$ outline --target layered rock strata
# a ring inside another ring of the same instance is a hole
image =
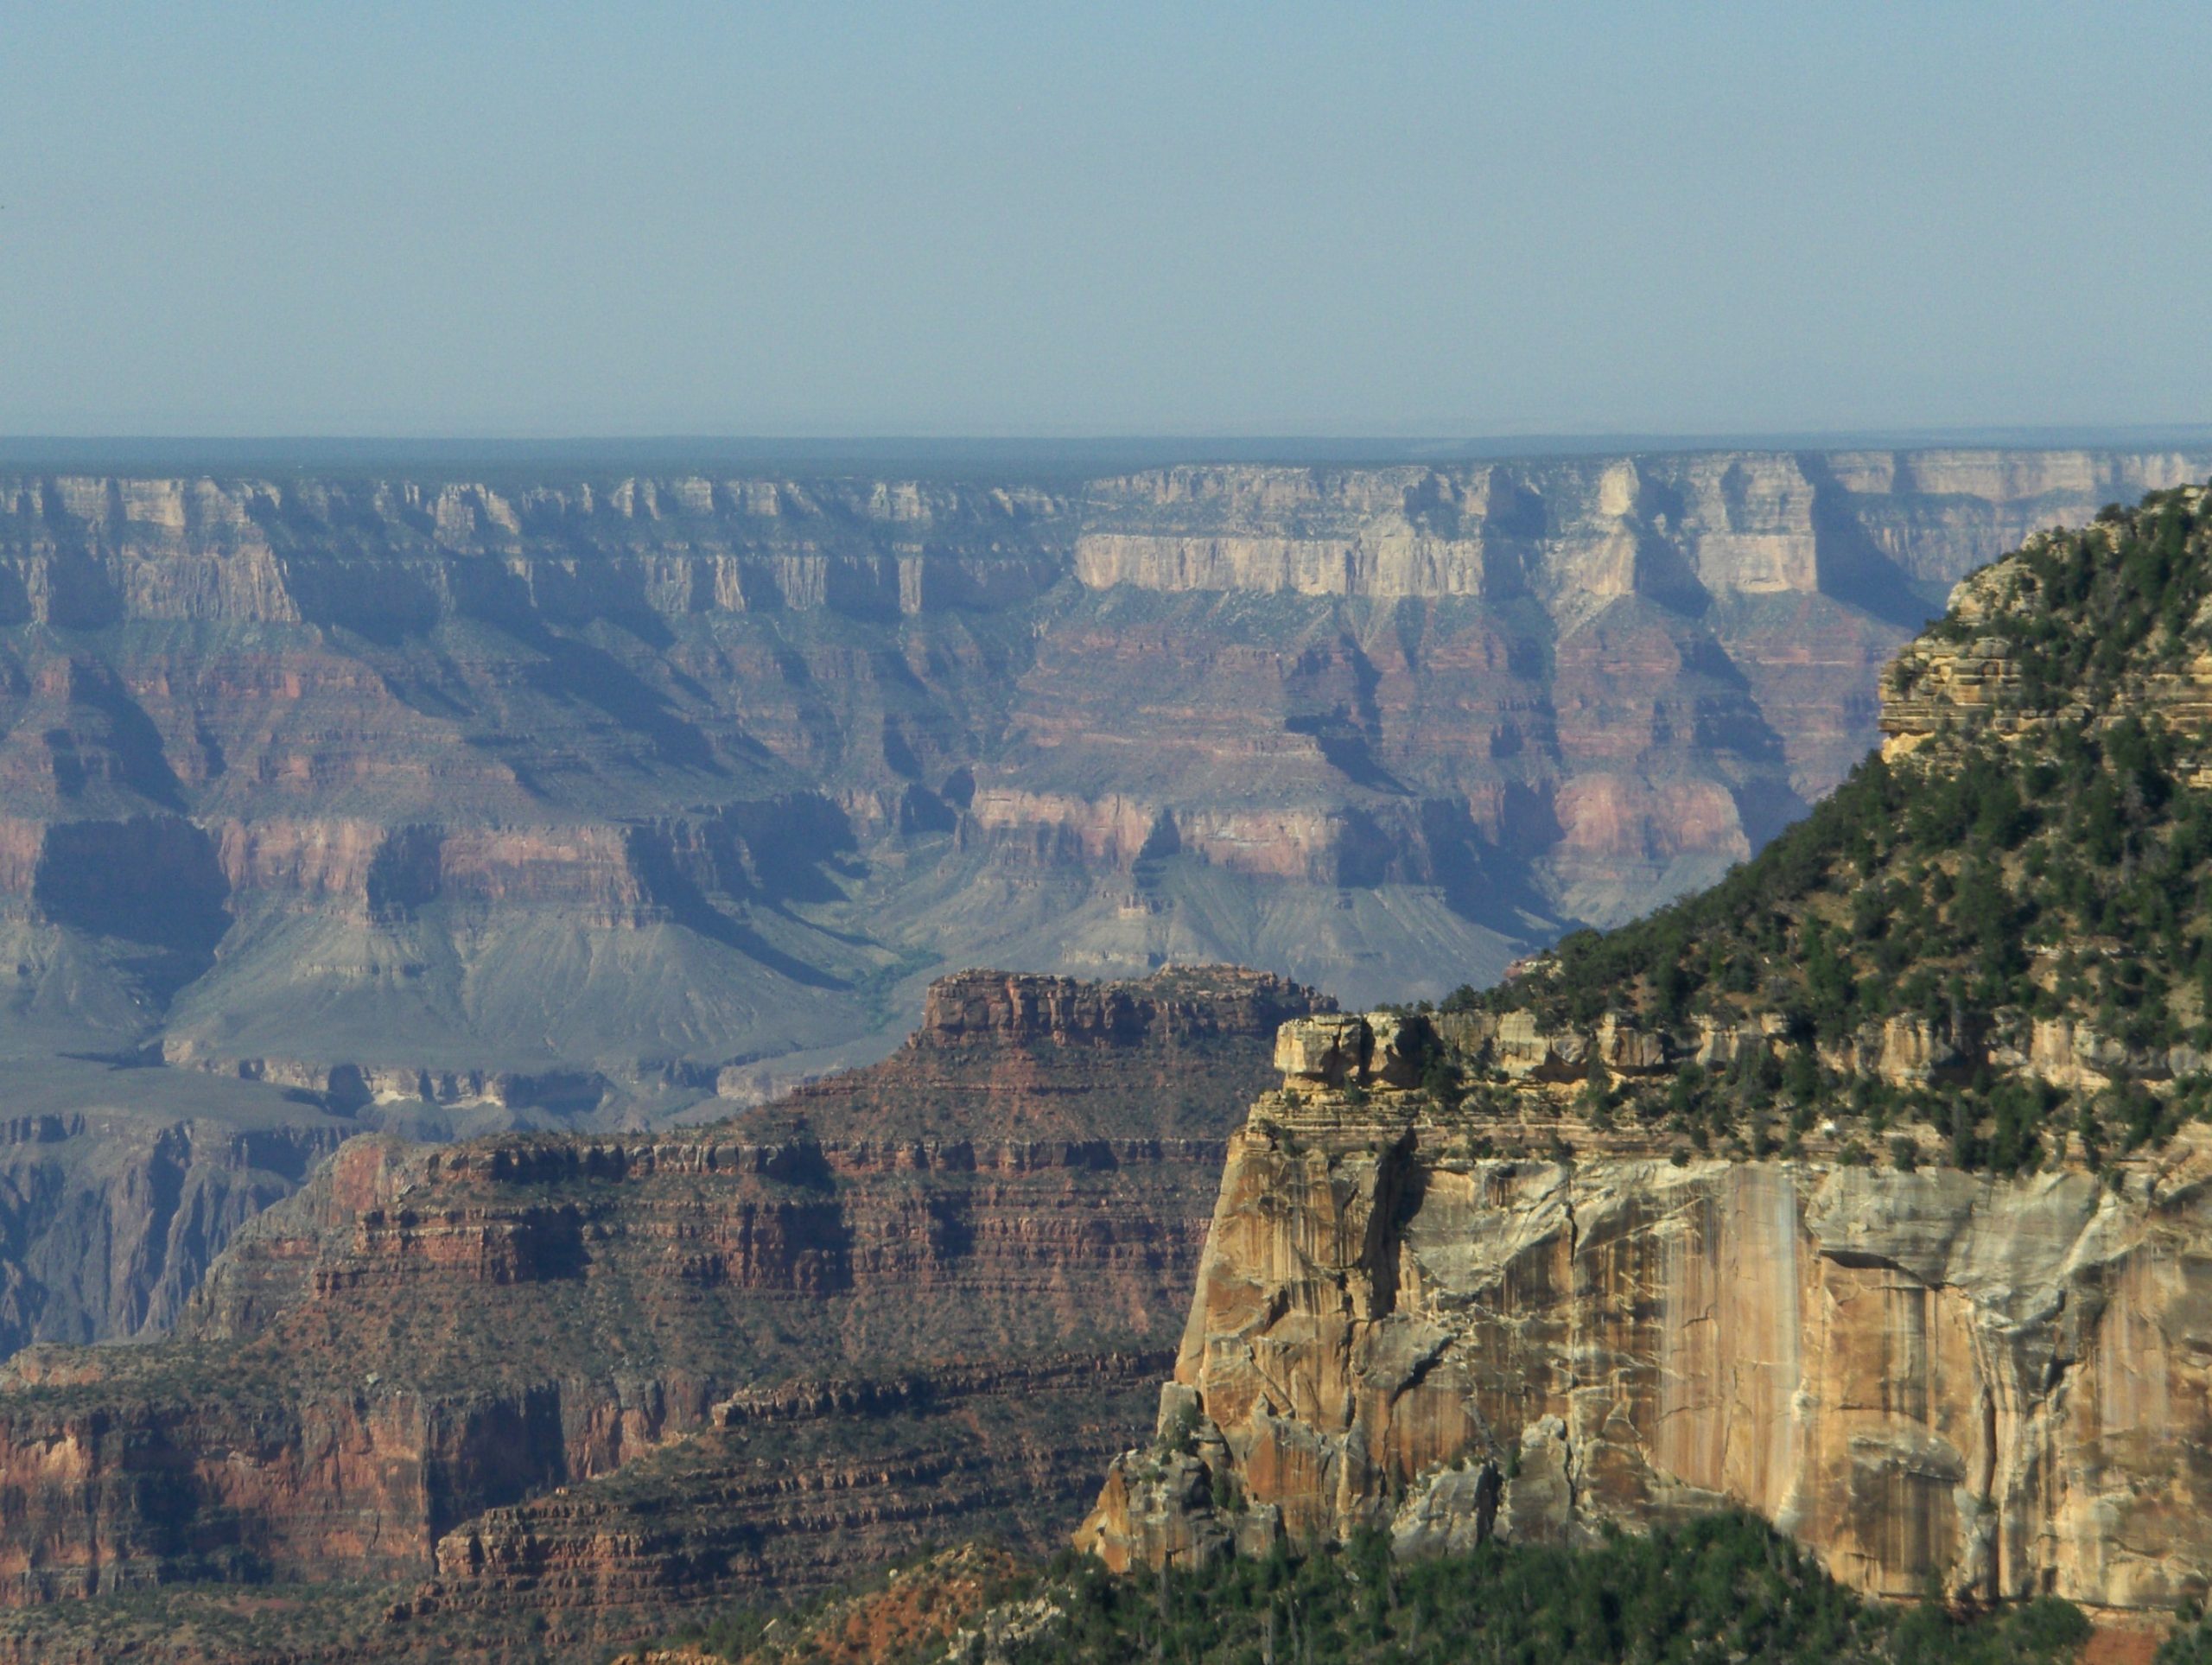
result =
[[[922,1022],[899,1052],[877,1065],[808,1083],[744,1122],[746,1126],[878,1139],[939,1138],[985,1126],[1007,1137],[1078,1139],[1173,1136],[1220,1142],[1235,1128],[1246,1084],[1267,1078],[1277,1029],[1295,1017],[1336,1009],[1333,998],[1274,975],[1225,967],[1168,968],[1143,979],[1100,982],[975,969],[937,980],[927,991]]]
[[[715,1408],[707,1431],[652,1453],[612,1475],[486,1512],[442,1536],[435,1548],[435,1574],[407,1599],[404,1617],[414,1629],[436,1630],[461,1613],[596,1615],[602,1631],[639,1610],[724,1598],[733,1588],[797,1596],[911,1554],[920,1544],[983,1528],[1001,1541],[1041,1546],[1065,1530],[1070,1504],[1148,1412],[1153,1381],[1172,1354],[1160,1351],[946,1370],[887,1381],[810,1383],[804,1393],[753,1395]]]
[[[1401,469],[1180,468],[1053,492],[1015,485],[690,479],[572,483],[21,478],[0,484],[0,632],[15,632],[0,761],[0,887],[26,992],[53,988],[55,1024],[104,1045],[157,1045],[170,1063],[378,1096],[489,1100],[475,1082],[582,1070],[607,1090],[691,1090],[768,1045],[831,1044],[865,1023],[862,997],[922,950],[1125,971],[1170,958],[1277,956],[1287,970],[1400,992],[1472,962],[1501,964],[1533,912],[1605,919],[1744,855],[1866,749],[1875,670],[1947,583],[2022,531],[2212,466],[2212,459],[2155,454],[1724,454]],[[1399,926],[1409,893],[1443,894],[1427,945]],[[617,992],[702,979],[732,986],[715,1001]]]
[[[1800,1160],[1710,1161],[1587,1126],[1537,1088],[1524,1126],[1440,1106],[1407,1082],[1394,1018],[1294,1024],[1285,1033],[1286,1087],[1261,1097],[1231,1148],[1190,1315],[1154,1446],[1118,1458],[1080,1539],[1119,1567],[1387,1528],[1407,1552],[1501,1537],[1555,1541],[1733,1503],[1764,1512],[1859,1589],[1906,1598],[1932,1578],[1973,1600],[2054,1592],[2095,1607],[2162,1608],[2212,1584],[2205,1357],[2212,1351],[2212,1285],[2202,1272],[2212,1147],[2197,1128],[2100,1176],[2065,1166],[2025,1179],[1872,1170],[1814,1145]]]
[[[181,1128],[216,1088],[248,1109],[292,1093],[302,1129],[331,1119],[435,1136],[548,1122],[616,1127],[713,1116],[784,1084],[880,1053],[934,967],[984,959],[1115,977],[1189,960],[1241,958],[1364,998],[1414,996],[1488,975],[1573,919],[1611,920],[1711,877],[1764,842],[1872,743],[1876,670],[1949,580],[2036,525],[2212,466],[2164,453],[1736,453],[1387,469],[1183,468],[1045,488],[1013,481],[10,478],[0,491],[0,1055],[74,1084],[73,1058],[132,1062],[132,1109]],[[0,1246],[0,1277],[41,1281],[57,1316],[28,1335],[119,1334],[175,1304],[149,1285],[81,1302]],[[106,1185],[91,1165],[36,1183],[80,1195]],[[102,1095],[72,1085],[50,1108],[91,1117]]]
[[[1271,1032],[1282,1014],[1325,1009],[1325,1000],[1268,975],[1205,967],[1103,988],[979,971],[946,981],[930,999],[932,1021],[900,1055],[806,1097],[802,1133],[781,1106],[716,1128],[633,1135],[516,1135],[433,1148],[357,1138],[293,1198],[244,1228],[165,1341],[136,1347],[28,1349],[0,1383],[0,1597],[15,1605],[103,1595],[184,1580],[425,1579],[424,1611],[643,1603],[824,1582],[952,1530],[1048,1535],[1103,1457],[1127,1440],[1146,1379],[1166,1360],[1236,1102],[1264,1077]],[[964,1125],[922,1134],[884,1118],[906,1087],[966,1108]]]

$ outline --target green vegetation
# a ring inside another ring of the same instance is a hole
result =
[[[1827,1121],[1905,1167],[1928,1157],[2003,1172],[2033,1168],[2070,1147],[2090,1162],[2158,1141],[2212,1105],[2212,1083],[2195,1053],[2212,1053],[2212,794],[2193,784],[2201,711],[2209,695],[2177,673],[2212,649],[2212,499],[2169,492],[2075,534],[2049,534],[1977,580],[1978,605],[1949,614],[1929,635],[1999,665],[1976,706],[1955,707],[1923,748],[1891,764],[1871,758],[1807,818],[1716,887],[1619,931],[1576,933],[1522,978],[1482,995],[1465,988],[1443,1003],[1444,1011],[1533,1009],[1544,1024],[1586,1027],[1609,1010],[1672,1034],[1685,1051],[1700,1029],[1779,1032],[1780,1046],[1749,1045],[1724,1070],[1690,1069],[1603,1109],[1667,1128],[1699,1147],[1764,1153]],[[2038,1022],[2063,1019],[2094,1039],[2099,1084],[2065,1091],[2000,1060],[2026,1054]],[[1885,1026],[1928,1045],[1938,1066],[1929,1090],[1885,1086],[1872,1069]],[[1946,1136],[1940,1149],[1897,1143],[1888,1128],[1930,1122]],[[1902,659],[1891,691],[1904,695],[1928,674],[1926,651]]]
[[[2151,493],[2135,511],[2108,505],[2088,530],[2033,541],[2007,564],[2005,607],[1981,617],[1952,612],[1927,632],[1938,641],[1958,643],[1994,638],[2006,642],[2024,678],[2018,705],[2037,711],[2064,700],[2101,705],[2130,692],[2133,676],[2146,666],[2176,669],[2208,639],[2199,610],[2212,592],[2212,566],[2206,558],[2206,505],[2183,491]]]
[[[543,1615],[495,1609],[477,1612],[442,1611],[429,1620],[393,1621],[392,1609],[417,1593],[420,1580],[388,1584],[358,1582],[177,1584],[0,1611],[0,1656],[13,1660],[80,1662],[129,1660],[146,1665],[441,1665],[496,1659],[502,1665],[596,1665],[614,1656],[618,1647],[557,1632]],[[667,1623],[664,1609],[644,1616]]]
[[[2193,1601],[2184,1605],[2177,1629],[2159,1647],[2155,1656],[2155,1665],[2212,1665],[2212,1619],[2204,1616],[2200,1605]]]
[[[1471,1554],[1397,1562],[1380,1534],[1339,1550],[1221,1560],[1200,1571],[1114,1575],[1090,1558],[1065,1554],[1047,1569],[1001,1586],[995,1598],[1009,1605],[1049,1601],[1060,1617],[1016,1627],[1030,1636],[1005,1649],[1017,1665],[1116,1665],[1163,1659],[1202,1665],[1329,1665],[1334,1662],[1893,1662],[1897,1665],[2018,1665],[2074,1659],[2090,1629],[2071,1605],[2050,1598],[1980,1617],[1954,1614],[1933,1601],[1904,1608],[1866,1600],[1827,1578],[1812,1557],[1754,1517],[1732,1512],[1641,1535],[1615,1535],[1588,1551],[1490,1543]],[[696,1628],[690,1636],[728,1660],[755,1655],[764,1633],[760,1616]],[[804,1625],[787,1627],[803,1644]]]

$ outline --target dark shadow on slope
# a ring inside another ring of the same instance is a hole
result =
[[[1711,608],[1713,598],[1678,546],[1670,539],[1644,526],[1637,530],[1636,581],[1637,593],[1688,619],[1700,619]]]
[[[636,826],[626,830],[626,855],[646,899],[666,913],[671,922],[735,951],[793,982],[813,988],[844,990],[851,985],[775,947],[745,923],[718,908],[677,856],[668,831],[658,826]]]
[[[618,550],[573,541],[569,552],[579,557],[572,568],[556,557],[534,562],[525,590],[519,577],[515,582],[535,619],[553,626],[582,630],[601,620],[622,630],[657,652],[664,652],[676,642],[674,632],[647,597],[642,569],[621,558]]]
[[[540,662],[521,669],[525,685],[558,702],[593,706],[624,730],[642,739],[661,760],[715,775],[727,774],[703,732],[677,713],[671,702],[608,651],[550,628],[535,607],[527,587],[509,573],[478,572],[479,563],[467,563],[459,570],[471,575],[455,599],[463,613],[494,626],[541,656]]]
[[[1408,796],[1410,789],[1380,764],[1374,755],[1370,740],[1341,709],[1326,715],[1296,715],[1285,719],[1285,731],[1313,739],[1325,762],[1357,785],[1395,796]]]
[[[524,668],[524,679],[533,689],[557,701],[590,704],[625,729],[645,739],[658,757],[667,762],[714,774],[726,773],[702,731],[677,715],[669,701],[604,650],[544,631],[532,645],[544,656],[541,663]]]
[[[1743,829],[1754,853],[1764,847],[1780,833],[1808,814],[1811,807],[1784,780],[1778,779],[1731,788]]]
[[[1945,601],[1918,582],[1874,542],[1849,505],[1850,494],[1835,479],[1825,458],[1808,454],[1798,461],[1815,487],[1812,514],[1819,588],[1822,593],[1890,624],[1916,632],[1945,611]]]
[[[185,807],[181,781],[167,760],[165,742],[156,725],[106,666],[73,658],[70,666],[70,696],[73,703],[99,714],[105,721],[108,747],[114,756],[121,781],[138,795],[173,813],[182,814]]]
[[[350,632],[380,647],[391,648],[430,633],[439,624],[445,605],[431,581],[413,563],[365,556],[351,561],[338,554],[302,549],[279,557],[283,582],[306,622]]]
[[[431,677],[417,674],[413,663],[397,666],[372,666],[388,696],[416,713],[439,721],[463,719],[476,715],[474,709]],[[467,690],[451,658],[440,655],[437,665],[448,674],[452,683]]]
[[[365,880],[366,901],[372,919],[385,924],[406,918],[436,899],[442,891],[442,829],[435,825],[413,824],[394,828],[386,833],[372,858]]]
[[[734,895],[752,893],[778,906],[789,902],[835,902],[843,896],[831,873],[849,870],[858,843],[847,817],[836,804],[816,792],[798,792],[764,800],[743,800],[723,805],[706,829],[716,888]]]
[[[1475,823],[1464,800],[1426,799],[1421,804],[1421,835],[1431,878],[1454,913],[1473,924],[1514,940],[1554,937],[1577,927],[1580,922],[1563,918],[1531,881],[1526,862],[1490,840]]]
[[[46,829],[33,878],[33,901],[48,922],[149,950],[126,960],[128,969],[162,1002],[212,967],[215,947],[230,927],[229,890],[213,841],[205,831],[179,817],[135,817],[126,820],[56,823]]]

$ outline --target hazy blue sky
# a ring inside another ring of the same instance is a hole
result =
[[[95,3],[7,0],[0,21],[0,433],[1487,433],[2202,422],[2212,418],[2212,4],[1810,5],[1016,4]]]

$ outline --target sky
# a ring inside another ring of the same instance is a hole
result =
[[[839,435],[1700,434],[2201,423],[2212,419],[2211,4],[1393,4],[717,3],[113,3],[13,0],[0,8],[0,435]]]

